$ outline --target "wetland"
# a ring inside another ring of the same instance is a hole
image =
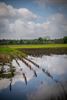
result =
[[[65,100],[67,97],[67,63],[67,48],[34,48],[20,48],[20,47],[16,49],[16,46],[14,49],[12,46],[12,48],[5,46],[7,47],[2,47],[1,45],[0,52],[1,52],[0,55],[0,99],[3,100],[16,100],[14,99],[19,100],[19,99],[22,100]],[[7,49],[8,47],[8,51]]]

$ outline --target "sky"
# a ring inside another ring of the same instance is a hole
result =
[[[0,0],[0,39],[33,39],[41,37],[45,38],[46,37],[53,38],[51,39],[58,38],[64,38],[62,37],[67,36],[67,0]]]

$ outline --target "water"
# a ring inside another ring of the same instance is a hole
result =
[[[52,55],[50,56],[46,55],[41,56],[43,57],[38,57],[28,56],[28,60],[29,59],[39,65],[39,68],[35,66],[35,65],[28,61],[25,61],[29,64],[30,64],[33,70],[30,70],[22,61],[18,60],[18,61],[20,65],[19,67],[15,60],[12,61],[12,63],[16,68],[16,72],[14,77],[10,79],[0,79],[0,100],[50,100],[54,97],[55,99],[54,100],[58,98],[59,98],[59,100],[62,98],[65,98],[65,96],[67,92],[67,84],[66,86],[67,80],[67,55]],[[27,80],[27,83],[26,83],[22,73],[26,73],[25,74]],[[51,76],[48,75],[41,69],[45,69],[47,73],[48,72],[49,72]],[[33,71],[34,69],[36,72],[36,76],[35,73]],[[59,81],[58,84],[55,80]],[[60,81],[61,83],[61,84],[59,83]]]

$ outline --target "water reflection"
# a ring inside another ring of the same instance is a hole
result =
[[[5,99],[7,100],[11,99],[10,100],[39,100],[51,100],[51,98],[54,98],[54,100],[56,99],[60,100],[61,98],[65,99],[63,98],[67,97],[67,76],[66,78],[67,74],[67,55],[55,55],[47,56],[43,55],[42,57],[38,57],[28,56],[28,58],[23,61],[22,63],[22,61],[18,59],[17,61],[15,60],[12,61],[12,65],[16,67],[15,76],[9,79],[1,79],[0,82],[0,100],[5,100]]]
[[[27,84],[27,79],[25,73],[22,73],[25,80],[26,86]]]
[[[11,93],[12,87],[12,77],[10,80],[10,86],[9,87]]]

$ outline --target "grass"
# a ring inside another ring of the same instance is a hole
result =
[[[16,54],[14,55],[20,54],[21,56],[21,54],[25,56],[25,54],[24,53],[19,51],[17,46],[17,48],[15,48],[11,46],[0,46],[0,54],[5,54],[12,55]]]
[[[18,50],[20,49],[24,49],[25,48],[30,49],[34,49],[39,48],[37,49],[41,48],[45,49],[46,48],[67,48],[67,44],[44,44],[46,45],[42,44],[37,44],[39,45],[0,45],[0,54],[5,54],[12,55],[10,54],[15,55],[13,54],[17,55],[17,54],[21,55],[22,54],[24,56],[26,56],[26,54]]]
[[[0,74],[0,78],[9,78],[13,77],[11,73],[6,73],[8,74]]]
[[[9,57],[10,59],[9,60],[13,59],[12,58],[13,56],[13,58],[16,57],[20,56],[20,58],[22,54],[23,57],[28,56],[19,49],[26,49],[24,48],[31,49],[42,49],[40,48],[44,49],[48,48],[46,49],[50,48],[54,49],[52,48],[67,48],[67,44],[44,44],[46,45],[42,44],[37,44],[39,45],[0,45],[0,63],[2,61],[7,61],[8,59]],[[7,60],[6,60],[6,59],[7,59]]]
[[[21,49],[26,48],[34,49],[37,48],[62,48],[60,47],[66,48],[67,46],[67,44],[44,44],[46,45],[42,44],[37,44],[33,45],[8,45],[8,47],[18,49],[19,48],[23,48]]]
[[[46,45],[42,44],[37,44],[39,45],[0,45],[0,59],[2,55],[2,54],[7,56],[8,57],[7,55],[11,56],[12,54],[13,56],[16,55],[16,56],[19,55],[25,56],[27,55],[18,49],[25,49],[23,48],[32,49],[36,49],[37,47],[37,49],[41,48],[45,49],[46,48],[67,48],[67,44],[44,44]]]
[[[18,58],[18,56],[22,57],[20,56],[25,57],[26,55],[26,54],[18,50],[16,49],[18,48],[15,48],[4,45],[5,46],[0,46],[0,68],[1,66],[0,74],[0,78],[6,78],[4,77],[9,78],[14,76],[15,69],[14,71],[13,68],[11,61],[12,63],[12,60]],[[5,73],[1,70],[5,70],[3,68],[3,66],[6,64],[9,63],[9,66],[11,70],[10,69],[10,73],[7,73],[3,74]]]

